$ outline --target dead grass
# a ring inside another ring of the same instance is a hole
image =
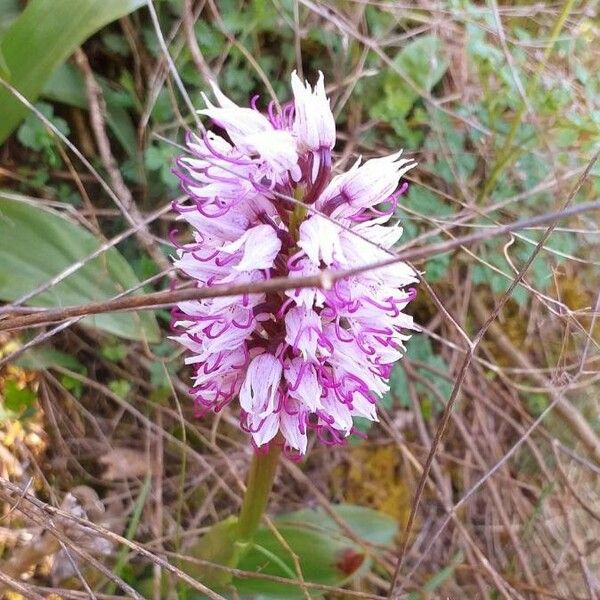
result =
[[[598,254],[598,213],[559,224],[568,230],[586,229],[585,242],[573,258],[552,267],[552,281],[542,290],[524,269],[526,261],[511,255],[512,236],[506,238],[504,271],[487,260],[483,243],[455,251],[442,279],[421,286],[415,314],[444,368],[422,359],[405,358],[405,401],[382,410],[381,421],[360,445],[332,449],[314,446],[303,464],[284,463],[276,483],[269,514],[344,500],[378,509],[397,518],[403,530],[396,546],[379,553],[373,572],[349,590],[327,590],[328,598],[476,598],[594,600],[600,597],[600,446],[598,440],[600,345]],[[233,406],[219,415],[196,419],[187,392],[187,374],[178,351],[159,356],[148,345],[127,343],[125,357],[110,361],[99,350],[107,341],[100,332],[75,326],[48,337],[53,347],[75,356],[86,372],[55,365],[34,371],[12,364],[0,370],[0,395],[8,379],[36,392],[36,418],[0,421],[0,582],[26,597],[95,598],[132,597],[163,598],[186,578],[181,560],[207,526],[238,511],[250,452],[245,435],[239,431]],[[416,184],[431,190],[452,208],[448,217],[412,211],[411,218],[424,227],[414,243],[425,244],[436,234],[444,240],[482,226],[480,218],[515,220],[529,196],[543,188],[550,192],[552,207],[532,210],[555,210],[564,205],[592,156],[581,156],[576,166],[562,164],[548,117],[536,113],[534,89],[520,85],[522,108],[504,116],[504,124],[527,122],[540,142],[535,152],[547,160],[547,174],[534,190],[519,185],[511,196],[496,199],[491,178],[520,179],[512,157],[519,145],[510,139],[499,144],[496,133],[460,108],[480,101],[486,93],[465,54],[465,28],[476,20],[476,13],[427,4],[370,3],[389,13],[389,30],[409,12],[413,17],[401,38],[430,31],[446,42],[451,64],[435,95],[408,79],[409,87],[418,88],[426,111],[441,111],[459,131],[481,129],[482,143],[469,149],[478,164],[467,180],[444,181],[435,170],[435,162],[445,157],[452,172],[461,173],[442,129],[438,145],[420,151]],[[364,142],[363,133],[375,125],[351,92],[370,75],[361,52],[373,51],[387,67],[396,68],[389,56],[402,42],[391,34],[368,35],[363,2],[329,4],[302,0],[303,27],[293,22],[298,57],[303,51],[308,25],[319,27],[355,49],[356,59],[341,65],[331,86],[334,112],[346,114],[336,167],[343,168],[359,153],[370,155],[389,151],[382,139]],[[564,8],[563,4],[497,5],[494,0],[488,8],[495,21],[485,30],[511,65],[511,51],[525,52],[530,58],[528,77],[552,78],[561,69],[578,102],[578,83],[563,54],[550,54],[548,42]],[[133,79],[148,116],[160,89],[167,89],[178,114],[174,128],[189,118],[167,57],[152,58],[129,17],[120,24],[134,55]],[[189,33],[197,15],[219,22],[219,3],[184,2],[185,14],[163,33],[172,57],[188,49],[200,73],[218,76],[228,55],[208,61]],[[92,192],[92,202],[78,217],[100,232],[115,217],[79,162],[60,176]],[[473,279],[474,267],[484,264],[503,279],[506,287],[525,286],[530,296],[523,306]],[[98,154],[115,189],[125,185],[111,153],[103,118],[96,119],[93,134],[104,150]],[[589,20],[590,2],[570,9],[556,35],[560,38],[574,38]],[[169,218],[158,214],[137,236],[144,248],[167,236]],[[515,21],[540,33],[529,45],[516,43],[498,23]],[[243,42],[229,33],[226,50],[244,47],[245,69],[256,70],[261,81],[269,79]],[[148,200],[139,188],[118,206],[135,226],[144,216],[131,202]],[[0,176],[18,180],[18,159],[8,147]],[[27,338],[0,333],[0,359]],[[536,237],[527,254],[553,260]],[[90,66],[82,50],[79,61],[88,79],[88,95],[94,91]],[[132,574],[146,582],[143,593],[131,588]],[[123,395],[109,382],[127,381],[131,388]],[[440,379],[454,388],[450,399],[440,390]],[[123,568],[117,573],[112,567],[121,548]],[[76,124],[74,137],[82,148],[84,133]],[[130,518],[137,508],[142,512],[133,532]],[[430,582],[453,565],[436,588]],[[140,121],[140,136],[147,136],[145,117]],[[588,195],[593,194],[588,180],[580,182]],[[96,96],[96,116],[103,116]],[[43,189],[34,194],[50,199]]]

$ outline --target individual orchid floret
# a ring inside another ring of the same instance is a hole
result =
[[[395,201],[394,194],[399,191],[398,187],[400,179],[417,164],[411,159],[401,159],[402,150],[392,155],[369,160],[360,166],[360,158],[349,171],[333,178],[331,182],[325,189],[316,202],[316,208],[328,214],[333,218],[349,216],[356,220],[363,213],[363,209],[371,209],[378,204],[388,201],[392,201],[395,210]]]
[[[318,274],[323,270],[350,270],[387,258],[403,231],[393,219],[398,199],[406,188],[402,178],[416,163],[397,154],[355,163],[347,172],[332,177],[331,153],[335,143],[335,124],[321,73],[314,88],[292,73],[293,100],[279,109],[272,102],[263,115],[253,101],[250,108],[239,107],[213,85],[215,104],[205,97],[206,108],[198,112],[210,118],[219,131],[187,135],[187,154],[178,159],[176,172],[190,201],[173,206],[191,227],[193,240],[177,247],[175,266],[199,287],[259,284],[277,276],[292,278]],[[238,397],[240,423],[258,448],[282,438],[287,449],[303,456],[312,437],[326,444],[341,443],[352,431],[355,416],[377,421],[377,400],[389,390],[387,382],[393,365],[402,357],[409,330],[415,329],[412,317],[404,312],[413,295],[417,274],[405,262],[340,279],[328,290],[313,288],[273,291],[182,302],[172,311],[176,339],[190,352],[185,362],[193,369],[193,394],[198,415],[221,410]]]
[[[293,130],[302,147],[317,153],[321,149],[331,150],[335,144],[336,134],[334,118],[330,108],[329,101],[325,94],[323,73],[319,72],[319,78],[313,90],[307,82],[303,84],[294,70],[292,74],[292,87],[294,95],[294,105],[295,113],[293,125]]]

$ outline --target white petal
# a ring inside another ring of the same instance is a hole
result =
[[[252,434],[252,436],[256,446],[260,447],[272,440],[279,430],[279,418],[278,414],[271,414],[264,418],[264,420],[261,419],[262,423],[257,431]],[[259,422],[254,426],[258,426]]]
[[[238,271],[249,271],[259,269],[266,269],[271,268],[276,257],[281,247],[281,242],[272,226],[265,224],[261,224],[248,230],[237,240],[222,247],[222,251],[231,254],[232,254],[243,248],[243,253],[241,261],[233,268]]]
[[[272,130],[274,131],[261,132],[248,135],[239,140],[238,147],[249,154],[256,153],[261,157],[277,175],[288,170],[295,172],[298,168],[298,155],[296,149],[296,143],[291,133],[283,130]]]
[[[335,143],[335,121],[325,92],[323,74],[319,71],[319,79],[313,90],[307,82],[303,84],[294,70],[292,74],[292,87],[294,95],[295,115],[293,129],[298,138],[299,142],[309,150],[316,151],[322,148],[332,149]]]
[[[353,424],[351,412],[346,405],[338,400],[333,393],[329,392],[322,401],[325,412],[331,416],[334,420],[333,427],[344,432],[348,435],[352,428]]]
[[[329,200],[343,193],[346,202],[337,207],[331,214],[332,217],[343,217],[356,212],[356,208],[368,208],[385,201],[396,191],[401,178],[406,172],[415,167],[417,163],[411,159],[401,159],[402,150],[389,156],[369,160],[360,166],[356,163],[350,171],[334,178],[323,192],[316,205],[320,209]]]
[[[368,419],[372,421],[378,421],[377,413],[375,404],[367,400],[363,395],[359,393],[355,393],[353,397],[352,406],[353,404],[352,413],[355,416],[359,416]]]
[[[225,129],[235,145],[246,136],[263,131],[273,131],[273,127],[268,119],[258,111],[251,108],[246,108],[240,107],[230,100],[213,84],[213,90],[220,106],[215,106],[203,93],[202,96],[208,108],[197,111],[200,113],[208,116]]]
[[[345,260],[341,246],[339,236],[340,229],[337,225],[318,215],[311,217],[302,223],[299,229],[300,234],[299,237],[298,246],[303,249],[313,264],[318,266],[322,260],[328,267],[334,262],[344,262]]]
[[[311,309],[313,306],[322,307],[325,302],[325,298],[322,292],[317,288],[303,288],[294,290],[287,290],[284,294],[294,300],[298,306],[304,306]],[[304,257],[297,261],[297,268],[289,272],[289,277],[299,277],[315,275],[319,273],[319,268],[311,262],[309,258]]]
[[[307,435],[305,430],[300,431],[300,419],[298,414],[291,415],[282,410],[279,417],[279,424],[282,433],[289,445],[299,451],[301,454],[305,454],[307,445]]]
[[[284,374],[286,380],[288,384],[288,395],[299,402],[303,406],[313,413],[321,407],[321,400],[322,388],[318,380],[314,366],[306,363],[298,358],[296,358],[286,364]]]
[[[281,362],[271,354],[265,353],[254,358],[250,363],[247,370],[245,379],[241,387],[239,395],[240,404],[246,412],[261,418],[271,414],[276,407],[276,397],[283,369]]]
[[[317,345],[319,332],[321,331],[321,322],[319,316],[313,310],[302,307],[293,307],[287,313],[285,317],[286,335],[285,341],[294,348],[300,351],[304,359],[316,360]]]

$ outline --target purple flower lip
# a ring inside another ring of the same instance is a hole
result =
[[[335,125],[321,74],[314,88],[292,75],[293,100],[279,109],[270,101],[265,115],[258,110],[258,96],[253,97],[249,108],[238,107],[214,86],[217,105],[205,98],[207,108],[200,111],[225,133],[186,134],[187,155],[176,159],[174,171],[190,200],[189,204],[173,203],[173,210],[194,229],[192,242],[180,243],[176,228],[168,234],[177,255],[175,266],[200,286],[249,283],[282,276],[316,274],[325,269],[350,269],[382,258],[400,237],[401,229],[390,224],[407,184],[400,179],[415,163],[396,154],[355,164],[348,172],[332,176],[332,150],[335,144]],[[307,289],[251,294],[183,303],[172,311],[174,337],[188,350],[193,372],[193,393],[197,415],[221,411],[238,397],[240,406],[240,427],[251,436],[255,448],[265,448],[280,431],[285,441],[285,454],[297,459],[306,453],[310,432],[325,445],[340,444],[354,431],[353,418],[360,417],[376,420],[376,402],[388,389],[386,381],[394,364],[403,355],[406,332],[413,322],[403,311],[416,294],[417,275],[408,265],[400,263],[391,268],[338,281],[330,290]]]

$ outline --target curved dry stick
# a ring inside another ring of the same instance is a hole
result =
[[[23,598],[28,598],[31,600],[46,600],[46,597],[39,594],[33,591],[30,586],[6,573],[2,570],[0,570],[0,583],[2,586],[0,590],[5,587],[20,593]]]
[[[105,124],[106,118],[106,104],[103,92],[96,80],[86,55],[83,50],[79,49],[74,54],[75,61],[83,76],[89,107],[89,117],[101,160],[105,168],[114,190],[127,214],[123,214],[135,226],[145,221],[135,202],[132,194],[125,182],[112,152]],[[170,265],[169,261],[162,253],[145,226],[139,226],[135,234],[143,247],[161,269],[166,270]]]
[[[518,284],[523,278],[536,257],[550,236],[562,214],[567,213],[569,205],[585,181],[600,156],[600,150],[598,150],[573,188],[559,211],[550,222],[550,224],[540,239],[534,250],[520,269],[518,273],[496,306],[470,343],[469,347],[460,369],[450,397],[445,407],[429,453],[415,494],[415,498],[402,539],[397,562],[389,593],[390,600],[399,598],[402,591],[402,585],[397,586],[407,550],[409,538],[420,502],[436,451],[443,436],[468,369],[479,344]],[[481,483],[485,482],[498,466],[504,463],[508,456],[512,454],[523,440],[525,435],[487,475],[482,478]],[[544,416],[562,399],[559,394],[542,414]],[[474,487],[463,499],[465,500],[476,488]],[[444,527],[452,518],[448,517],[444,523]],[[542,422],[539,417],[533,424]]]
[[[520,229],[546,223],[554,223],[560,219],[586,212],[600,209],[600,200],[577,205],[570,208],[532,217],[470,234],[423,248],[411,249],[394,254],[389,258],[345,270],[323,270],[318,275],[299,277],[279,277],[252,284],[231,284],[208,287],[159,292],[57,309],[38,311],[34,314],[0,320],[0,331],[10,330],[61,321],[71,318],[116,311],[136,310],[171,306],[181,301],[241,295],[255,293],[265,293],[313,287],[323,289],[330,289],[336,281],[376,269],[391,266],[399,262],[413,261],[444,253],[459,247],[468,245]],[[580,188],[598,158],[597,153],[576,184],[575,191]],[[517,277],[509,289],[512,291],[522,278]],[[574,193],[571,193],[567,202],[569,203]],[[546,242],[546,235],[541,239]]]
[[[32,505],[46,513],[49,517],[60,516],[98,532],[114,542],[122,544],[144,556],[167,571],[173,574],[194,589],[198,590],[213,600],[225,600],[225,598],[191,577],[161,557],[153,554],[144,547],[129,540],[86,519],[82,518],[43,502],[31,496],[27,496],[23,498]],[[16,485],[3,478],[0,478],[0,485],[13,494],[19,494],[22,490]],[[66,540],[70,547],[87,560],[92,560],[96,568],[103,567],[86,552]],[[118,581],[119,586],[127,585],[129,593],[137,593],[124,582]],[[44,523],[47,528],[55,533],[55,528],[48,523]],[[107,576],[113,579],[112,574],[108,570]]]
[[[508,355],[513,357],[519,366],[526,370],[528,376],[538,384],[549,395],[553,402],[556,400],[556,409],[574,433],[576,438],[580,440],[596,461],[600,464],[600,442],[594,430],[578,410],[568,400],[543,374],[539,373],[529,359],[513,345],[497,323],[490,323],[489,330],[499,347]],[[474,297],[472,301],[473,310],[477,319],[484,322],[486,318],[486,309],[482,302]]]

